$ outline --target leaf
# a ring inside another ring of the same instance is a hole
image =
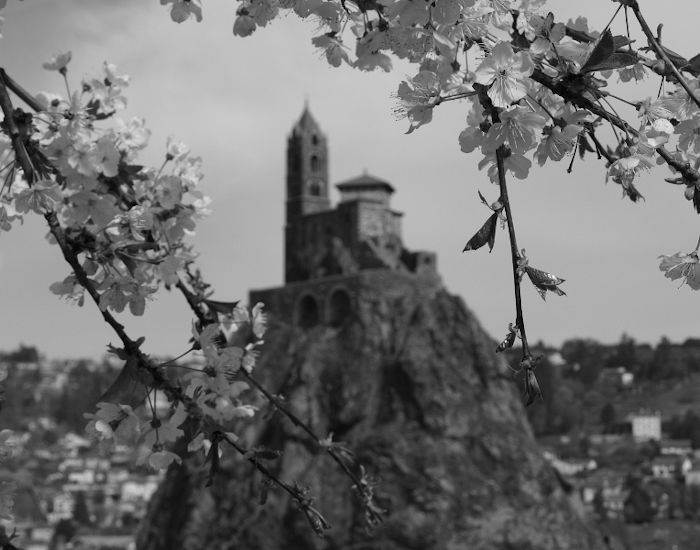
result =
[[[206,299],[205,298],[204,302],[209,308],[218,313],[225,315],[231,315],[236,307],[239,303],[239,300],[231,302],[218,301]]]
[[[601,62],[593,65],[588,66],[588,62],[587,65],[586,72],[603,71],[616,69],[636,64],[638,60],[635,54],[624,52],[620,52],[618,53],[612,53],[608,58]]]
[[[212,485],[215,477],[220,469],[220,460],[219,441],[216,439],[214,439],[207,455],[205,461],[210,461],[210,466],[209,471],[207,477],[206,486],[208,487]]]
[[[614,40],[610,31],[609,30],[600,36],[597,42],[586,60],[582,65],[580,72],[582,73],[591,71],[590,67],[600,64],[609,58],[615,50]]]
[[[145,400],[147,393],[147,386],[141,382],[138,366],[138,359],[132,355],[127,358],[124,366],[115,380],[98,400],[98,402],[105,402],[131,406],[135,408],[141,404]]]
[[[697,77],[700,73],[700,54],[697,54],[689,60],[683,68],[685,70]]]
[[[566,281],[565,280],[544,271],[528,266],[524,266],[522,269],[526,272],[531,281],[538,291],[543,300],[545,300],[545,295],[548,290],[555,293],[560,296],[567,294],[557,286],[560,284]]]
[[[497,226],[498,214],[494,212],[487,220],[478,231],[468,242],[464,247],[463,252],[470,250],[476,250],[488,243],[490,253],[492,250],[494,245]]]
[[[268,493],[269,491],[269,484],[263,481],[261,484],[258,503],[262,506],[263,505],[267,502]]]
[[[518,331],[516,328],[514,328],[512,323],[510,323],[508,328],[509,332],[501,343],[497,346],[496,351],[498,353],[502,352],[512,347],[515,341]]]
[[[526,399],[525,406],[531,405],[535,400],[538,397],[542,398],[542,392],[534,372],[531,368],[527,368],[525,372],[525,393]]]
[[[613,37],[614,49],[615,51],[623,47],[632,43],[633,41],[631,40],[627,37],[623,35],[617,35]]]
[[[662,45],[661,47],[668,57],[671,62],[679,69],[685,68],[688,62],[684,57],[670,49]]]
[[[586,152],[594,153],[595,151],[588,140],[582,131],[579,135],[579,145],[578,150],[580,158],[583,160]]]

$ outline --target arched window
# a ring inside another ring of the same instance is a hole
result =
[[[319,183],[316,181],[314,181],[310,183],[309,190],[309,194],[313,196],[320,196],[321,192],[321,188]]]
[[[320,169],[320,162],[318,156],[314,155],[313,154],[310,158],[310,165],[311,171],[315,173],[319,171]]]
[[[297,306],[296,317],[296,324],[303,328],[311,328],[319,323],[319,312],[317,303],[313,296],[309,294],[307,294],[300,299]]]
[[[344,324],[351,314],[352,308],[350,293],[343,289],[336,289],[331,294],[328,300],[327,307],[327,314],[328,324],[333,327],[338,327]]]
[[[319,141],[319,139],[317,135],[315,134],[313,134],[311,138],[311,141],[314,146],[318,145]]]

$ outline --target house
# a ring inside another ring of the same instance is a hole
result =
[[[148,501],[157,488],[159,480],[156,476],[149,476],[144,478],[134,477],[122,483],[121,490],[121,498],[125,501]]]
[[[74,500],[71,494],[64,491],[53,496],[50,507],[52,509],[46,514],[49,523],[54,524],[63,519],[69,519],[73,517]]]
[[[629,420],[632,426],[632,434],[635,442],[643,442],[651,440],[661,441],[661,416],[659,412],[652,413],[644,412],[629,415]]]
[[[620,519],[624,513],[625,502],[628,496],[628,491],[624,488],[623,484],[617,481],[609,481],[606,479],[601,487],[594,491],[590,504],[597,515],[602,519]]]
[[[625,503],[627,499],[627,495],[626,491],[619,490],[621,491],[610,492],[607,494],[603,494],[603,505],[606,511],[607,518],[612,519],[618,519],[623,516],[624,512]]]
[[[621,365],[617,367],[607,367],[603,369],[600,375],[600,381],[620,390],[627,390],[632,388],[634,381],[634,374]]]
[[[591,512],[596,514],[603,519],[608,518],[614,519],[622,517],[625,499],[628,493],[624,487],[624,474],[608,470],[596,470],[586,477],[581,486],[581,497],[584,504],[588,507]]]
[[[679,476],[684,476],[692,467],[692,463],[689,458],[683,458],[672,455],[662,455],[662,456],[655,457],[651,463],[651,468],[653,477],[661,479],[668,479]]]
[[[689,456],[692,452],[692,447],[690,439],[662,439],[659,445],[661,454],[664,455]]]
[[[598,467],[596,461],[592,459],[561,459],[550,451],[545,451],[543,454],[544,457],[558,472],[564,476],[572,476],[586,472],[595,470]]]
[[[696,464],[692,466],[689,470],[685,472],[685,481],[686,485],[691,486],[700,486],[700,463],[696,463]]]
[[[68,473],[68,482],[72,484],[81,485],[91,485],[95,483],[95,472],[92,470],[87,469],[83,470],[73,471]]]
[[[70,432],[64,436],[60,442],[60,444],[64,449],[65,456],[73,458],[78,457],[81,453],[90,448],[92,444],[90,440]]]

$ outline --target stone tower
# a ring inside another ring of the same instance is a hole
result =
[[[330,210],[328,187],[328,150],[326,137],[311,114],[307,105],[298,121],[292,129],[287,141],[287,161],[285,251],[286,255],[297,246],[293,229],[301,217],[318,212]],[[285,256],[285,281],[289,282],[295,279],[291,259]]]

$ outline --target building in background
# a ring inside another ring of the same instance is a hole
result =
[[[390,183],[366,173],[336,185],[340,195],[340,202],[334,207],[330,200],[328,141],[307,106],[288,137],[287,156],[285,247],[285,287],[251,291],[250,303],[263,302],[270,313],[306,328],[321,324],[339,327],[357,306],[357,298],[364,288],[377,290],[400,282],[420,285],[420,279],[439,280],[436,268],[436,256],[433,252],[408,250],[403,243],[401,227],[402,213],[393,210],[390,203],[394,188]]]
[[[639,413],[630,415],[630,420],[632,428],[632,433],[633,437],[636,442],[641,442],[653,440],[657,441],[661,440],[661,416],[659,412],[650,413],[648,412],[641,412]]]

